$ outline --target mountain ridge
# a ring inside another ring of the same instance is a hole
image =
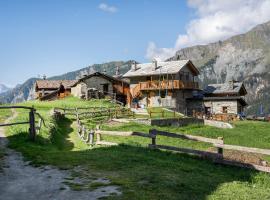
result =
[[[0,94],[6,92],[11,89],[11,88],[7,86],[4,84],[0,83]]]
[[[212,43],[205,45],[199,45],[186,48],[177,51],[173,57],[167,59],[167,61],[185,59],[190,59],[198,68],[201,74],[199,78],[202,86],[212,83],[222,83],[233,79],[244,82],[248,92],[246,98],[249,104],[246,112],[257,114],[260,106],[263,105],[265,112],[270,114],[270,104],[267,100],[270,96],[270,21],[256,26],[249,31],[245,33],[231,37],[225,40]]]

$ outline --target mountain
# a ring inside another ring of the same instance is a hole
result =
[[[3,84],[0,84],[0,94],[6,92],[11,89],[12,88],[10,88]]]
[[[190,59],[199,69],[201,74],[199,78],[203,87],[210,83],[222,83],[233,79],[244,82],[248,93],[246,97],[249,104],[246,112],[255,114],[259,111],[259,106],[262,104],[266,113],[270,113],[270,100],[269,102],[270,94],[270,22],[265,23],[255,27],[246,33],[234,36],[226,40],[213,43],[206,45],[201,45],[185,48],[178,51],[176,53],[173,57],[167,60],[173,60]]]
[[[110,75],[114,75],[116,72],[117,67],[119,67],[120,73],[124,74],[126,72],[130,69],[132,61],[112,61],[114,62],[110,62],[101,64],[95,64],[88,67],[84,68],[71,72],[57,76],[50,77],[47,79],[52,80],[73,80],[85,73],[97,71],[102,72],[106,71],[106,73]],[[16,103],[28,100],[33,99],[34,92],[34,88],[33,88],[35,81],[39,79],[37,78],[30,78],[22,84],[17,86],[11,90],[6,91],[0,94],[0,103]]]

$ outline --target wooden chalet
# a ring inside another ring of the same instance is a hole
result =
[[[44,100],[54,100],[63,98],[70,95],[71,93],[71,86],[75,84],[78,81],[74,80],[37,80],[35,84],[35,99]]]
[[[128,78],[130,81],[130,94],[128,97],[128,103],[130,107],[169,107],[174,109],[185,114],[187,105],[185,100],[193,96],[193,92],[199,90],[198,78],[199,72],[197,68],[193,64],[190,60],[184,60],[164,62],[157,62],[155,59],[152,63],[148,63],[138,64],[134,63],[131,69],[127,73],[123,75],[124,78]]]
[[[73,86],[71,90],[72,95],[83,99],[100,98],[104,98],[108,97],[113,98],[125,104],[126,103],[126,99],[129,92],[129,85],[130,84],[125,81],[108,75],[104,73],[98,72],[94,72],[79,79]]]

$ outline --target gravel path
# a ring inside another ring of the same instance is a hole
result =
[[[112,194],[116,195],[120,195],[121,193],[118,186],[103,186],[91,191],[87,190],[76,191],[72,190],[69,186],[64,183],[69,179],[70,183],[71,172],[72,171],[65,171],[49,166],[44,166],[41,168],[37,168],[30,165],[29,166],[29,162],[25,162],[21,154],[10,149],[7,146],[8,141],[4,133],[4,129],[0,127],[0,148],[4,148],[5,152],[5,158],[1,161],[3,169],[0,173],[0,199],[7,200],[37,200],[72,200],[76,199],[83,200],[94,200],[99,198],[108,196]],[[5,121],[7,122],[18,116],[17,113],[13,111],[13,116]],[[100,183],[109,182],[109,180],[100,177]],[[77,177],[76,183],[80,182]],[[94,184],[98,181],[93,181]]]

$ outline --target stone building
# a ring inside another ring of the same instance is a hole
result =
[[[245,101],[244,97],[247,93],[247,92],[243,83],[234,81],[229,81],[228,83],[220,84],[211,84],[206,87],[204,91],[204,95],[203,100],[204,110],[205,114],[239,114],[243,113],[244,109],[247,105],[246,101]]]
[[[43,79],[45,80],[38,80],[36,81],[34,86],[35,90],[35,99],[46,100],[54,100],[58,98],[62,98],[66,96],[69,96],[71,92],[71,86],[75,84],[78,81],[74,80],[49,80]]]
[[[129,84],[121,79],[115,78],[104,73],[98,72],[94,72],[81,78],[75,83],[71,89],[71,94],[76,97],[83,98],[81,99],[101,98],[108,97],[115,98],[120,101],[124,103],[126,102],[128,91],[129,93]]]
[[[192,98],[194,93],[199,90],[198,79],[199,71],[193,64],[190,60],[185,60],[165,62],[158,62],[154,60],[152,63],[146,63],[140,64],[134,63],[131,69],[127,73],[123,75],[124,78],[128,78],[130,81],[130,94],[128,97],[128,103],[130,107],[139,107],[143,108],[148,107],[165,107],[172,108],[182,113],[186,113],[187,105],[187,99]]]

